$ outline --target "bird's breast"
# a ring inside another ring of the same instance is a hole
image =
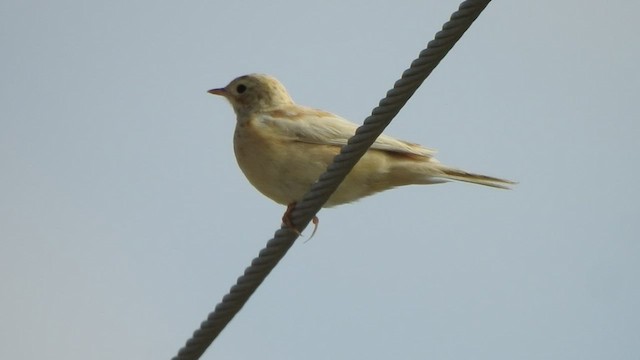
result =
[[[324,170],[334,154],[314,154],[311,146],[278,135],[259,125],[250,122],[242,125],[237,125],[234,136],[234,151],[239,167],[252,185],[264,195],[281,204],[288,204],[300,200],[310,186]]]

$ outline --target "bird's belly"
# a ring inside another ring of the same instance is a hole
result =
[[[252,185],[260,192],[274,201],[281,204],[288,204],[299,201],[329,164],[339,149],[331,146],[313,145],[280,138],[265,136],[250,128],[237,128],[234,138],[234,150],[239,167]]]

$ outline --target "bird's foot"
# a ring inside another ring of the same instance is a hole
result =
[[[291,213],[296,204],[295,202],[287,205],[287,208],[282,218],[283,224],[288,228],[294,231],[298,236],[303,236],[299,231],[294,225],[291,219]],[[310,237],[305,242],[305,243],[313,238],[318,228],[319,220],[317,216],[314,216],[312,220],[314,227],[313,231]]]

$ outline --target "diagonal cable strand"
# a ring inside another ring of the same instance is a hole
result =
[[[490,1],[465,1],[460,5],[459,10],[452,14],[450,21],[444,24],[443,28],[428,45],[426,49],[420,52],[419,56],[403,74],[401,78],[380,102],[356,133],[341,150],[327,170],[312,187],[292,211],[291,217],[293,224],[305,224],[297,228],[301,231],[305,228],[321,206],[327,201],[337,187],[401,109],[433,70],[461,37]]]
[[[341,150],[327,170],[310,189],[292,211],[291,218],[297,229],[302,232],[350,171],[409,99],[485,8],[491,0],[468,0],[463,2],[443,28],[411,64],[410,68],[403,72],[402,77],[379,103],[355,134]],[[199,328],[172,360],[198,360],[208,347],[243,306],[298,238],[299,232],[283,227],[275,232],[274,236],[260,252],[229,292],[201,324]]]

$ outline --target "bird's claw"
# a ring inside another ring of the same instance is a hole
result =
[[[282,218],[282,223],[283,221],[284,226],[290,229],[295,232],[298,236],[302,236],[302,234],[294,225],[291,219],[291,214],[296,204],[295,201],[294,203],[288,204],[285,212]],[[318,228],[319,220],[317,216],[313,216],[312,223],[314,224],[314,228],[311,235],[308,239],[304,241],[305,243],[313,238]]]

